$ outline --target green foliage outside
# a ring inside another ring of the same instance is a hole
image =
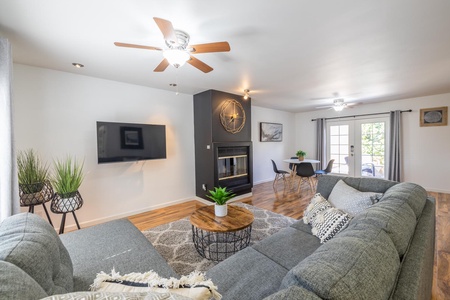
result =
[[[226,187],[223,188],[219,187],[215,187],[214,190],[209,190],[210,195],[206,195],[207,197],[211,199],[218,205],[223,205],[230,199],[236,196],[236,194],[231,193],[233,192],[228,191]]]
[[[378,166],[384,166],[385,150],[385,129],[384,122],[378,122],[374,123],[368,123],[362,124],[361,130],[362,152],[363,162],[372,162]],[[369,161],[364,161],[364,157],[367,157]]]

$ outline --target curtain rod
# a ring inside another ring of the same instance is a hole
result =
[[[382,112],[378,113],[373,113],[365,114],[353,115],[345,116],[335,117],[325,118],[325,120],[337,119],[348,118],[353,118],[363,116],[369,116],[385,114],[390,114],[390,112]],[[408,112],[412,112],[412,110],[410,109],[408,110],[404,110],[400,111],[401,113]],[[314,119],[310,120],[312,121],[316,121],[318,118]]]

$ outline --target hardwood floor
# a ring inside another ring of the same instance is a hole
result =
[[[435,260],[433,282],[432,299],[450,299],[450,194],[430,192],[428,194],[436,199],[436,231]],[[281,180],[276,186],[276,191],[272,187],[272,182],[255,185],[253,189],[253,195],[240,201],[281,214],[297,219],[300,219],[313,194],[309,189],[307,185],[302,185],[302,190],[299,195],[295,190],[284,189]],[[193,200],[184,203],[151,211],[137,215],[129,217],[130,221],[141,230],[145,230],[163,224],[168,223],[189,216],[198,208],[205,205],[197,200]]]

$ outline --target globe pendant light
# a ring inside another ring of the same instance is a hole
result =
[[[190,55],[185,51],[177,49],[167,49],[169,50],[164,50],[163,55],[168,61],[168,62],[176,68],[178,68],[184,65],[186,61],[190,60]]]

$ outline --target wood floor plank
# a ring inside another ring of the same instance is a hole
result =
[[[436,235],[435,258],[433,281],[432,298],[436,300],[446,299],[450,299],[450,194],[431,192],[427,193],[436,199]],[[300,193],[296,193],[297,187],[296,183],[291,187],[284,188],[283,182],[279,181],[276,185],[276,189],[273,189],[272,182],[263,183],[254,186],[251,197],[245,198],[239,201],[252,205],[297,219],[302,218],[305,209],[315,192],[310,190],[307,184],[303,184]],[[189,216],[198,208],[205,205],[197,200],[193,200],[184,203],[159,209],[154,210],[129,217],[129,220],[139,229],[144,230],[174,221]]]

